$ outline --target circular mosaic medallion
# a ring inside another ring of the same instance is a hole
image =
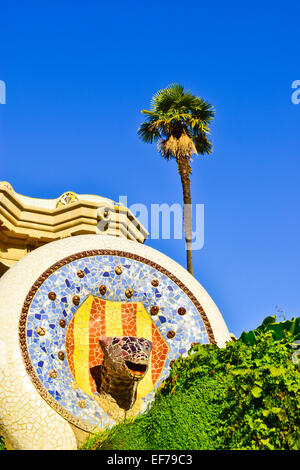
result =
[[[46,401],[67,420],[84,430],[91,432],[113,425],[115,421],[114,416],[99,398],[97,384],[103,360],[103,352],[99,343],[100,336],[115,337],[127,336],[145,338],[153,343],[149,369],[137,387],[139,405],[135,412],[143,411],[153,398],[155,390],[170,372],[170,364],[180,355],[186,355],[192,343],[214,343],[214,336],[208,320],[199,302],[184,284],[164,268],[155,263],[135,254],[113,250],[94,250],[74,254],[57,262],[41,275],[33,285],[24,303],[19,325],[19,339],[26,368],[35,386]],[[78,272],[85,275],[78,276]]]

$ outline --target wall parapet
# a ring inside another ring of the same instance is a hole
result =
[[[23,196],[15,192],[9,183],[0,181],[0,276],[8,269],[28,253],[45,244],[57,240],[78,235],[90,235],[99,234],[119,237],[142,243],[144,242],[148,235],[147,231],[136,218],[127,207],[120,205],[109,199],[91,195],[79,195],[70,191],[65,193],[57,199],[40,199]]]

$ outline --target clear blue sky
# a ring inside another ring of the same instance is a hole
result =
[[[119,195],[127,195],[129,203],[173,203],[182,201],[181,186],[175,163],[162,161],[154,146],[146,145],[137,138],[136,131],[142,120],[141,109],[148,108],[153,93],[173,82],[182,83],[195,94],[206,99],[216,107],[216,118],[212,127],[213,153],[211,157],[195,159],[192,178],[193,202],[205,204],[205,244],[203,249],[194,253],[195,275],[217,303],[231,331],[239,336],[242,331],[255,327],[279,305],[288,317],[299,316],[300,308],[299,136],[300,106],[291,103],[292,81],[300,79],[299,60],[300,5],[296,2],[259,1],[138,1],[18,1],[0,2],[0,78],[7,84],[7,105],[0,105],[0,180],[8,180],[17,192],[34,197],[56,198],[66,190],[102,195],[118,200]],[[149,240],[147,243],[185,265],[184,241]]]

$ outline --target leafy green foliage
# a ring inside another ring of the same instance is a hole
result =
[[[278,341],[282,341],[291,343],[297,340],[300,340],[300,318],[294,318],[281,322],[276,322],[276,315],[265,318],[263,322],[259,327],[254,330],[247,332],[243,332],[241,336],[240,335],[240,340],[247,344],[252,345],[259,341],[261,335],[266,332],[270,331],[274,340]],[[287,332],[291,334],[287,337]]]
[[[5,450],[5,444],[3,439],[0,435],[0,450]]]
[[[300,436],[299,432],[300,410],[299,398],[300,386],[299,371],[291,360],[291,350],[288,343],[290,335],[286,335],[287,343],[274,342],[271,331],[260,335],[260,340],[250,348],[241,341],[228,343],[226,348],[220,349],[215,346],[198,346],[188,360],[180,359],[178,365],[172,371],[169,383],[162,390],[162,394],[169,393],[176,373],[178,377],[173,386],[178,390],[188,390],[190,381],[194,383],[196,379],[200,387],[210,374],[215,380],[215,390],[213,396],[208,397],[209,402],[218,403],[218,412],[214,417],[213,448],[224,449],[300,449]]]
[[[227,343],[226,348],[219,348],[215,345],[196,345],[191,349],[187,358],[179,357],[174,364],[169,377],[159,388],[151,408],[133,420],[124,422],[88,441],[82,448],[87,449],[148,449],[152,450],[199,449],[300,449],[300,395],[300,379],[299,368],[291,360],[292,350],[289,345],[291,333],[285,330],[284,338],[279,342],[274,340],[272,331],[262,332],[251,347],[240,340]]]

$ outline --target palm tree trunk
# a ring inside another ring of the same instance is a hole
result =
[[[186,244],[187,260],[187,269],[193,276],[192,248],[192,217],[191,194],[191,184],[190,180],[191,168],[189,158],[185,157],[177,157],[177,161],[178,171],[180,175],[182,184],[184,205],[184,228]]]

